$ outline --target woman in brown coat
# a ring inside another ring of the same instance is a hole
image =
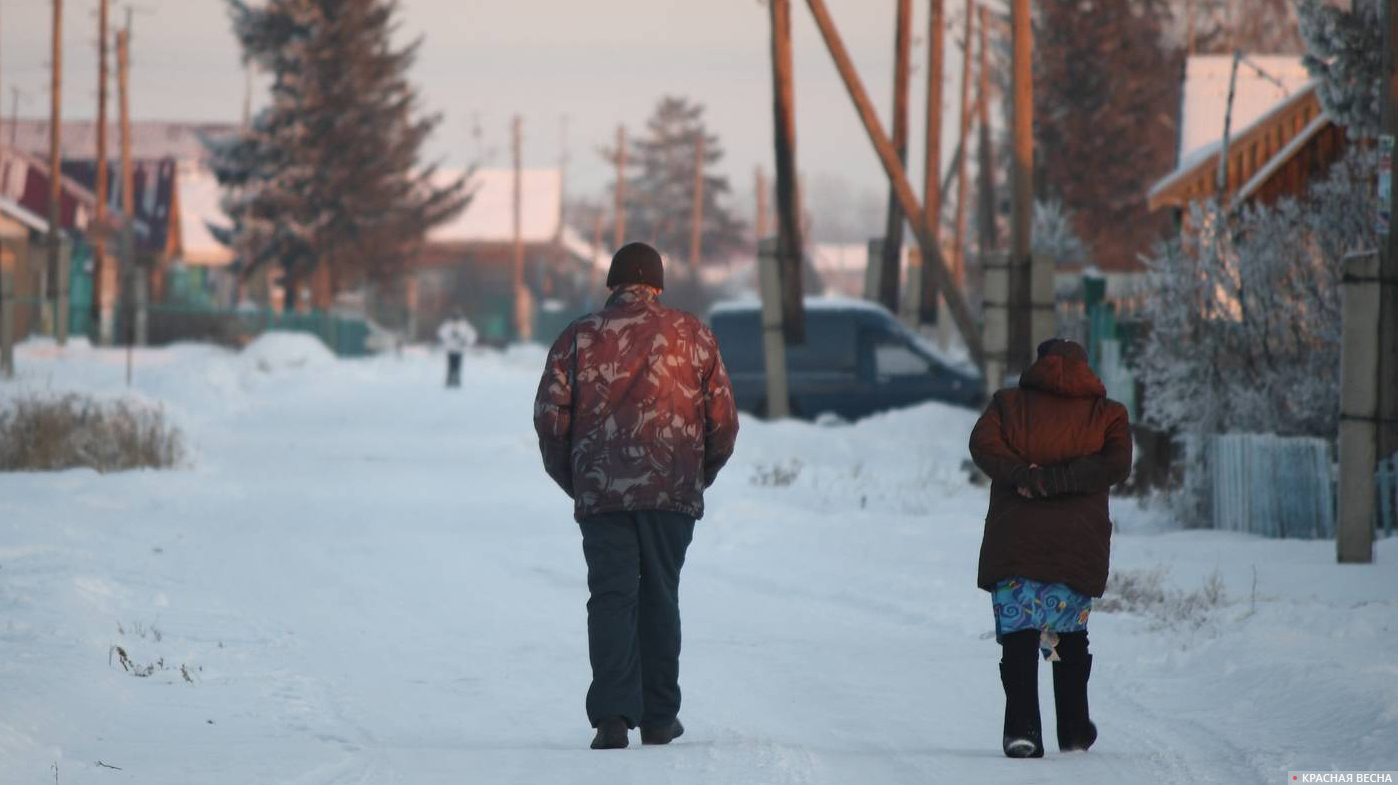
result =
[[[972,459],[992,480],[977,585],[991,593],[998,641],[1002,644],[1001,678],[1007,696],[1002,748],[1009,757],[1043,757],[1037,683],[1037,652],[1052,660],[1059,746],[1062,751],[1087,750],[1098,736],[1088,712],[1087,683],[1091,667],[1086,628],[1092,597],[1101,597],[1106,584],[1110,550],[1109,488],[1130,476],[1132,444],[1126,408],[1106,398],[1104,386],[1089,366],[1084,348],[1070,341],[1052,339],[1038,347],[1038,361],[1021,375],[1019,388],[998,391],[973,430],[970,442]]]

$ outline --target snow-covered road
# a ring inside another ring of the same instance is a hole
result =
[[[444,391],[435,355],[340,363],[280,345],[258,358],[194,346],[142,353],[136,388],[186,427],[195,450],[188,470],[0,476],[0,783],[262,783],[725,783],[1136,782],[1281,783],[1288,769],[1398,769],[1398,540],[1381,542],[1377,566],[1336,567],[1331,543],[1278,542],[1215,532],[1162,532],[1164,516],[1118,499],[1114,570],[1142,578],[1163,569],[1166,599],[1131,612],[1093,612],[1093,711],[1102,739],[1087,755],[1055,752],[1048,668],[1041,675],[1048,756],[1042,761],[1007,761],[999,751],[1001,700],[988,598],[973,585],[985,491],[969,486],[960,465],[974,414],[934,405],[841,427],[743,422],[737,455],[712,492],[683,575],[685,736],[670,747],[594,753],[582,705],[587,682],[584,564],[568,501],[542,474],[529,416],[542,350],[469,357],[464,390]],[[29,344],[20,354],[23,379],[0,387],[0,398],[45,389],[121,394],[121,354]],[[1184,603],[1216,570],[1225,591],[1223,604]],[[115,660],[114,645],[154,674],[136,679]]]

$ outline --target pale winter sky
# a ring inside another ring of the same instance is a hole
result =
[[[702,101],[728,153],[723,166],[733,181],[736,207],[751,220],[753,169],[760,163],[771,173],[772,130],[768,15],[764,4],[751,0],[402,0],[402,35],[426,37],[414,75],[427,107],[445,116],[427,154],[451,166],[463,166],[479,154],[488,156],[487,165],[509,165],[508,128],[513,113],[524,116],[526,166],[555,166],[560,158],[562,117],[568,116],[569,194],[599,194],[610,173],[595,151],[613,138],[618,122],[638,131],[659,97],[669,92]],[[129,4],[134,10],[132,105],[136,119],[236,121],[240,117],[244,81],[223,0],[138,0],[130,4],[113,2],[113,22],[121,21]],[[804,2],[793,0],[798,166],[806,174],[813,212],[854,214],[885,191],[881,170]],[[48,116],[50,0],[11,0],[0,7],[5,115],[11,112],[10,86],[24,90],[19,112],[24,117]],[[886,124],[891,95],[894,0],[827,0]],[[63,106],[67,118],[93,118],[96,92],[96,0],[65,0]],[[951,162],[959,85],[961,0],[948,0],[943,162]],[[920,173],[927,2],[915,2],[911,171]],[[478,118],[486,150],[477,151],[471,129]]]

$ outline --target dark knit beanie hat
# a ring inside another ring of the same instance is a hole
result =
[[[643,284],[664,290],[664,274],[661,256],[653,247],[641,242],[634,242],[624,246],[616,252],[612,260],[606,284],[609,289],[631,284]]]

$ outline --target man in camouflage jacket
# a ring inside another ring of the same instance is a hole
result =
[[[677,595],[679,575],[695,524],[704,512],[703,495],[733,452],[738,423],[730,382],[712,332],[695,316],[659,305],[657,298],[664,285],[660,254],[645,244],[633,243],[616,252],[607,282],[613,293],[602,310],[572,323],[553,344],[535,399],[534,420],[546,472],[574,501],[574,513],[582,532],[590,595],[588,606],[589,654],[594,675],[585,706],[596,733],[593,748],[625,748],[629,728],[641,726],[642,743],[663,744],[680,735],[678,669],[680,626]]]

